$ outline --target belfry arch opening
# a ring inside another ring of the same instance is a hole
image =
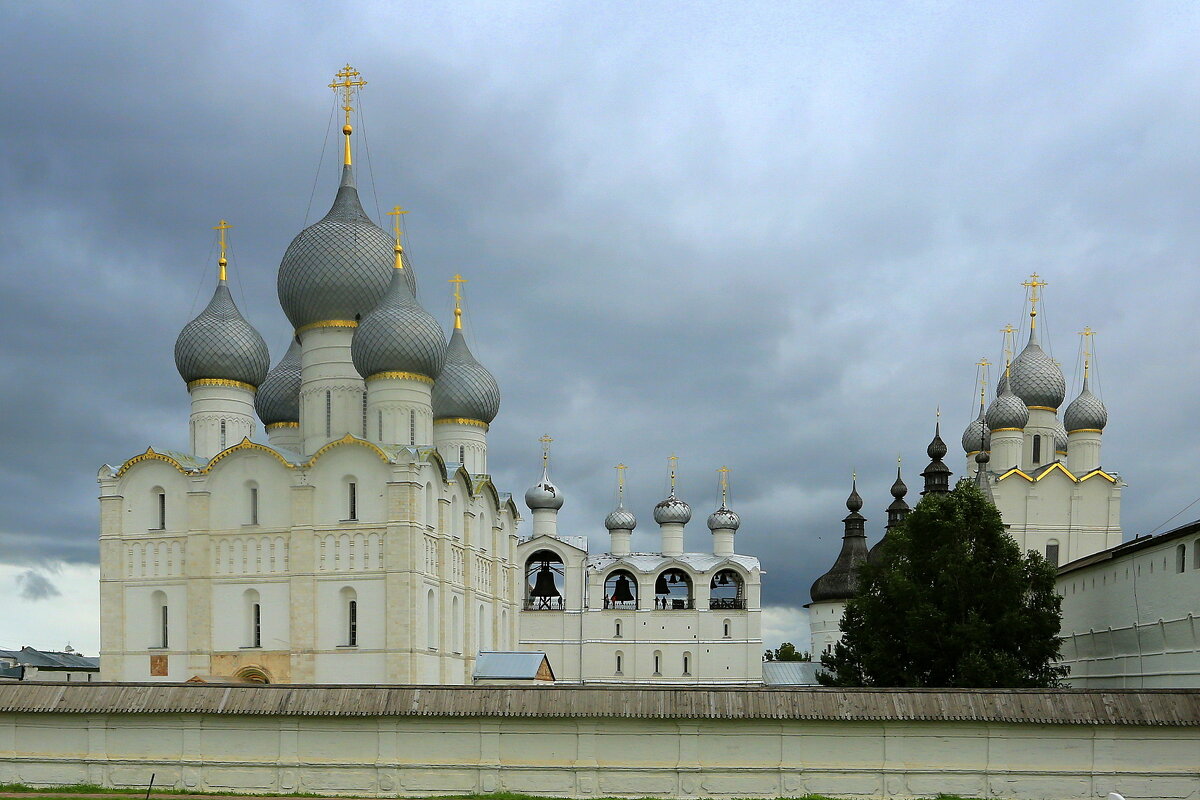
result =
[[[680,610],[694,608],[694,596],[692,578],[687,572],[678,568],[669,568],[658,575],[655,582],[655,608],[661,610]]]
[[[548,550],[538,550],[529,557],[525,565],[525,601],[524,606],[526,610],[562,610],[564,606],[565,566],[561,557],[555,552]]]
[[[746,606],[744,582],[741,575],[735,570],[726,568],[719,571],[713,575],[710,584],[710,593],[709,608],[716,610],[743,610]]]
[[[637,579],[629,572],[625,570],[615,570],[607,576],[604,586],[603,608],[607,609],[638,610],[638,586]]]

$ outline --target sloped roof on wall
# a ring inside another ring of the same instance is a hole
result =
[[[820,666],[819,662],[805,661],[767,661],[762,664],[763,683],[768,686],[814,686],[819,685],[816,676],[817,671]]]
[[[227,715],[500,717],[579,717],[685,719],[780,719],[826,721],[948,721],[1091,725],[1200,726],[1200,689],[1118,690],[995,690],[650,688],[419,686],[226,685],[146,683],[77,683],[26,682],[0,685],[0,713],[201,713]]]
[[[547,660],[544,652],[480,652],[474,670],[473,677],[477,679],[520,679],[531,680],[536,679],[543,663]]]

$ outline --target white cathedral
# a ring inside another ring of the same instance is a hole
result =
[[[470,683],[480,652],[543,651],[559,682],[751,684],[761,681],[760,565],[733,548],[740,518],[724,504],[708,518],[712,552],[684,553],[683,534],[692,510],[674,491],[653,509],[662,542],[658,553],[631,553],[635,516],[621,503],[607,518],[609,553],[591,553],[585,536],[560,536],[555,519],[564,497],[550,480],[545,452],[542,479],[524,496],[533,516],[531,535],[521,538],[518,506],[489,478],[487,436],[501,404],[497,382],[469,351],[458,301],[450,338],[416,300],[416,276],[401,244],[398,216],[393,236],[378,227],[361,208],[352,162],[351,100],[364,81],[347,66],[331,86],[342,93],[345,116],[342,176],[330,212],[298,234],[285,251],[278,272],[278,299],[295,332],[289,348],[272,369],[265,341],[240,313],[227,287],[223,221],[218,282],[210,304],[178,334],[174,359],[191,399],[188,451],[148,450],[100,473],[101,669],[102,680],[232,679],[284,683]],[[256,441],[256,414],[265,427],[267,442]]]

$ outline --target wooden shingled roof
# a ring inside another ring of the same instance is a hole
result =
[[[789,688],[669,688],[577,687],[243,685],[224,684],[20,682],[0,685],[0,713],[194,713],[232,715],[493,717],[543,717],[861,721],[958,721],[1088,725],[1200,726],[1200,689],[1100,690],[941,690]]]

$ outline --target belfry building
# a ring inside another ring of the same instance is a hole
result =
[[[265,341],[237,308],[227,284],[224,221],[217,284],[208,306],[179,333],[175,363],[192,400],[187,451],[151,449],[100,471],[101,671],[103,680],[185,680],[210,677],[289,683],[470,683],[481,651],[544,651],[558,680],[748,683],[760,678],[758,560],[733,553],[738,517],[724,505],[710,517],[713,553],[683,553],[683,531],[691,510],[673,494],[654,510],[662,531],[662,553],[632,554],[629,541],[637,520],[622,504],[607,519],[612,553],[589,556],[585,537],[557,535],[556,514],[563,497],[549,480],[547,451],[541,481],[525,495],[533,516],[531,537],[518,537],[521,515],[511,497],[493,485],[488,466],[488,432],[502,400],[497,382],[473,354],[464,335],[460,276],[454,277],[456,303],[450,337],[417,300],[417,277],[402,244],[398,207],[392,233],[381,229],[361,207],[352,160],[351,101],[365,82],[348,66],[334,79],[346,112],[341,177],[329,212],[292,239],[278,268],[278,298],[295,334],[273,369]],[[255,442],[258,416],[268,440]]]

